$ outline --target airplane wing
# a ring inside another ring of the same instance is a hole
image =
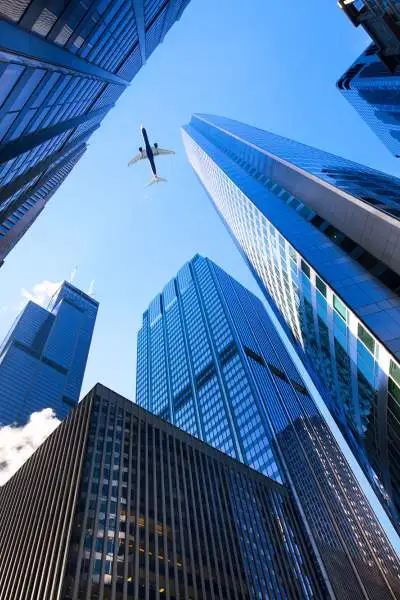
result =
[[[175,154],[175,151],[158,147],[152,146],[152,150],[154,155],[156,156],[158,155],[162,155]]]
[[[136,155],[129,161],[128,166],[132,165],[143,159],[145,159],[147,158],[147,154],[145,150],[141,151],[143,152],[140,152]]]

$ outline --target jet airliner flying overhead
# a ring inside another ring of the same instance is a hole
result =
[[[153,176],[148,185],[151,185],[157,183],[164,182],[167,180],[157,175],[157,172],[154,157],[160,155],[175,154],[175,152],[171,150],[160,148],[156,142],[151,146],[149,142],[148,136],[146,130],[142,124],[141,131],[144,142],[144,148],[139,146],[139,153],[136,155],[129,161],[128,166],[134,164],[143,159],[148,159],[150,163]]]

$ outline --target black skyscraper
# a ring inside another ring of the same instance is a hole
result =
[[[386,64],[388,68],[394,71],[400,64],[400,4],[399,0],[338,0],[338,4],[355,26],[361,26],[370,36],[376,46],[376,52],[382,62]]]
[[[293,504],[285,488],[185,433],[104,387],[98,384],[72,413],[0,491],[0,600],[7,600],[132,600],[190,600],[248,600],[264,597],[278,600],[323,599],[327,597]]]

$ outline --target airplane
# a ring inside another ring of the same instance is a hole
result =
[[[159,176],[158,176],[155,163],[154,157],[160,155],[175,154],[175,152],[171,150],[160,148],[156,142],[153,146],[150,145],[148,137],[146,130],[142,124],[141,126],[141,132],[144,142],[145,148],[139,146],[139,153],[135,156],[129,161],[128,166],[132,165],[136,163],[141,160],[148,159],[150,163],[153,176],[148,185],[149,186],[155,184],[155,183],[166,182],[167,180]]]

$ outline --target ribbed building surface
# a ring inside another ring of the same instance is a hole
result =
[[[179,19],[190,0],[97,0],[86,2],[79,0],[0,0],[0,264],[33,222],[56,190],[85,151],[88,138],[99,126],[102,120],[177,19]]]
[[[74,410],[71,414],[40,447],[22,467],[0,490],[0,600],[57,600],[62,598],[63,575],[65,568],[68,544],[81,474],[82,463],[87,439],[91,404],[87,402],[81,404],[78,410]]]
[[[260,300],[208,259],[196,255],[151,303],[143,318],[143,326],[138,335],[137,402],[152,412],[159,415],[237,459],[284,484],[291,490],[330,590],[331,597],[340,600],[368,599],[372,600],[395,599],[400,593],[400,564],[337,443],[318,410],[268,316]]]
[[[184,142],[192,166],[251,269],[265,295],[292,339],[308,370],[319,387],[326,403],[364,471],[399,531],[400,497],[400,246],[400,222],[397,216],[400,197],[399,180],[350,161],[262,130],[222,117],[198,114],[183,131]]]
[[[33,412],[47,408],[51,408],[59,419],[63,419],[78,402],[98,309],[98,302],[68,282],[64,282],[54,296],[48,310],[33,302],[28,303],[4,341],[0,348],[0,425],[17,424],[22,425],[26,423]]]
[[[279,600],[322,599],[327,598],[295,508],[286,489],[179,430],[104,387],[98,384],[72,413],[0,491],[0,600],[81,600],[85,598],[104,600],[142,599],[151,600],[248,600],[262,597]]]

